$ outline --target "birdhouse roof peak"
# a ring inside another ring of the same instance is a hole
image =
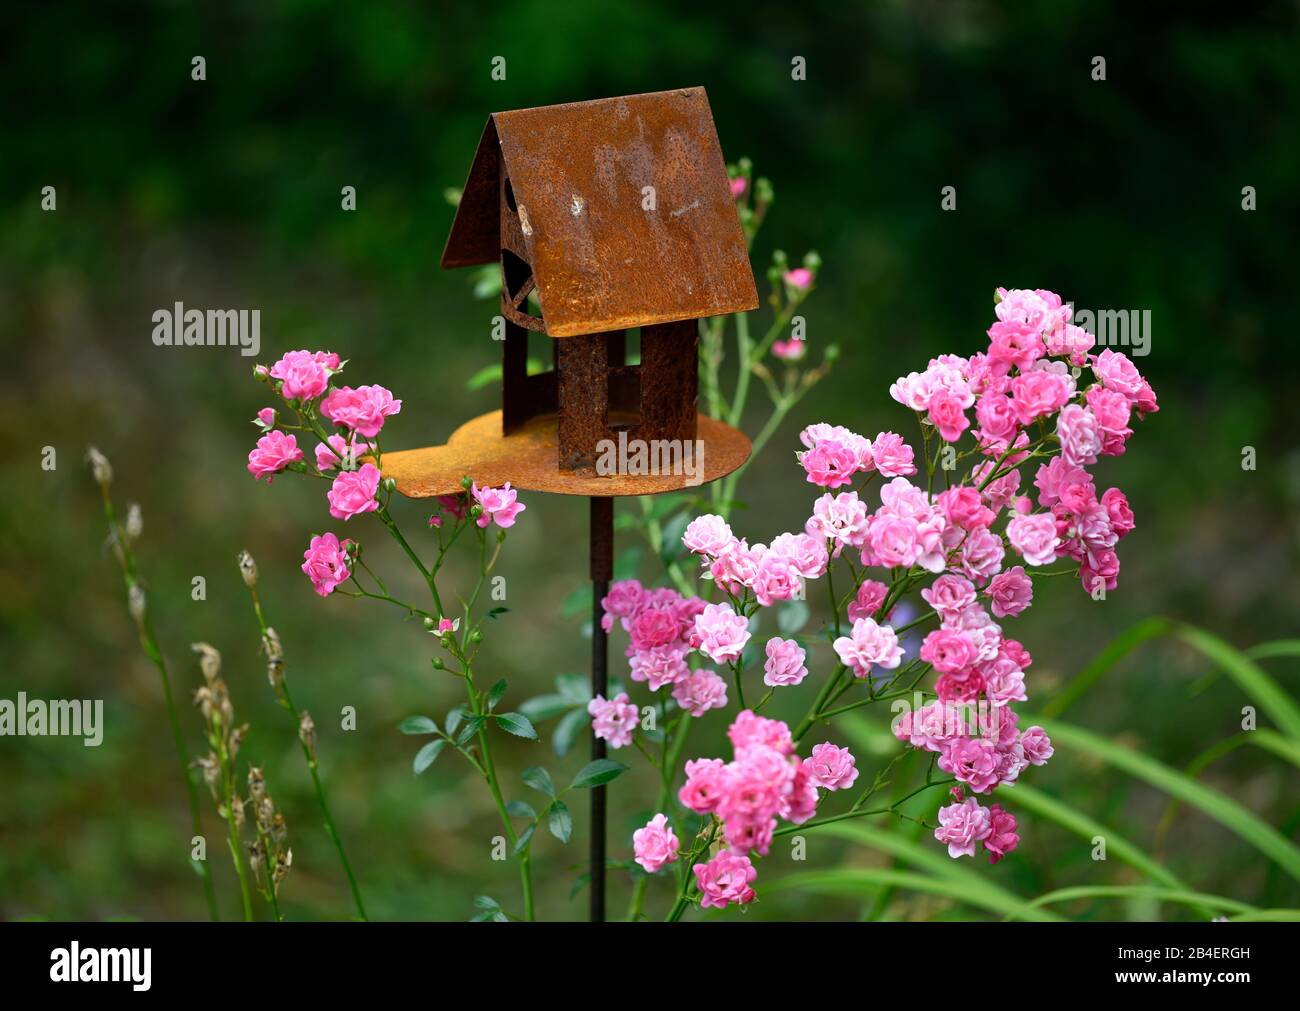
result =
[[[444,269],[493,262],[501,255],[500,173],[508,180],[541,307],[547,334],[562,337],[757,309],[757,293],[718,138],[704,88],[685,89],[493,113],[487,120],[441,261]]]

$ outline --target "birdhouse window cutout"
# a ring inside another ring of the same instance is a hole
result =
[[[438,494],[427,489],[447,483],[438,467],[478,462],[484,477],[501,474],[520,486],[593,495],[639,494],[672,488],[673,482],[598,481],[595,465],[606,440],[702,441],[720,469],[709,481],[740,465],[749,453],[748,440],[727,426],[698,415],[698,325],[703,318],[758,308],[757,292],[717,135],[703,88],[495,113],[485,125],[441,260],[444,269],[498,262],[501,270],[502,401],[498,419],[479,418],[454,434],[449,446],[409,452],[427,454],[419,464],[401,454],[385,454],[385,469],[413,494]],[[528,375],[529,340],[548,339],[551,370]],[[635,333],[640,353],[628,356],[628,331]],[[460,438],[464,452],[437,456]],[[516,460],[514,474],[501,461]],[[475,449],[466,441],[472,427]]]

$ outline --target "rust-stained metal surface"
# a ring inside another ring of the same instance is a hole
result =
[[[593,472],[565,471],[557,466],[558,443],[556,415],[535,417],[509,436],[503,435],[500,410],[473,419],[455,431],[446,445],[383,454],[383,476],[394,478],[398,492],[413,499],[461,492],[460,478],[467,474],[481,485],[500,486],[509,480],[518,489],[569,495],[612,497],[663,493],[691,486],[686,475],[623,475],[599,476]],[[696,437],[704,444],[700,485],[716,480],[738,469],[750,457],[751,445],[745,434],[705,416],[699,418]]]
[[[507,249],[529,266],[541,306],[545,332],[558,338],[752,310],[758,307],[757,294],[708,101],[702,87],[649,94],[496,113],[486,125],[442,259],[444,268],[492,262]],[[503,312],[519,325],[535,328],[535,322],[517,318],[522,302],[517,291],[503,294]],[[507,186],[515,207],[507,206]]]

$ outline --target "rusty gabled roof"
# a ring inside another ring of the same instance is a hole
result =
[[[562,337],[757,309],[757,293],[716,132],[703,87],[497,113],[488,118],[441,261],[444,269],[492,262],[500,256],[499,179],[502,161],[511,184],[548,335]],[[654,209],[646,209],[645,186],[654,188]]]

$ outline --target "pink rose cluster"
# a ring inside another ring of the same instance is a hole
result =
[[[670,687],[672,696],[685,713],[697,718],[709,710],[724,707],[727,702],[727,683],[711,669],[691,669],[688,659],[692,650],[699,647],[696,631],[697,620],[711,607],[698,597],[687,598],[670,588],[646,589],[637,579],[614,582],[602,602],[602,626],[608,633],[618,621],[631,640],[626,652],[630,662],[630,675],[633,681],[647,683],[651,692]]]
[[[326,496],[330,516],[343,521],[381,509],[379,494],[383,478],[379,465],[378,437],[388,418],[400,412],[402,402],[383,386],[337,387],[330,385],[346,364],[333,352],[299,350],[286,353],[270,367],[258,365],[254,374],[277,392],[300,421],[294,428],[321,430],[316,416],[332,423],[338,431],[324,434],[314,451],[315,468],[305,461],[295,435],[275,426],[281,423],[280,413],[271,407],[260,409],[254,422],[262,433],[248,457],[247,469],[256,478],[272,482],[274,476],[289,467],[331,480]],[[351,577],[347,541],[340,542],[334,533],[312,538],[303,567],[318,594],[325,596]],[[511,527],[525,508],[508,482],[501,488],[472,486],[470,495],[479,508],[476,523],[483,528],[494,522],[503,529]],[[440,503],[458,521],[466,517],[468,506],[464,495],[440,497]],[[442,518],[436,513],[429,525],[440,528]]]
[[[788,725],[742,710],[727,731],[733,750],[733,761],[704,758],[685,762],[686,780],[677,797],[686,808],[700,815],[714,815],[721,823],[725,849],[706,862],[692,867],[703,907],[721,908],[731,904],[744,905],[754,898],[751,885],[756,875],[750,853],[768,854],[778,820],[801,825],[814,815],[819,799],[818,788],[830,791],[849,788],[858,777],[853,756],[846,750],[827,743],[814,748],[810,757],[799,761]]]
[[[1018,466],[1030,453],[1032,425],[1048,435],[1036,442],[1060,448],[1037,471],[1039,513],[1027,496],[1016,500],[1015,515],[1007,525],[1006,540],[1028,566],[1043,566],[1065,557],[1077,563],[1085,590],[1114,589],[1120,565],[1114,546],[1134,525],[1124,493],[1113,488],[1099,494],[1086,470],[1104,457],[1124,454],[1133,420],[1159,410],[1154,391],[1127,356],[1109,348],[1093,354],[1093,335],[1071,323],[1071,309],[1052,291],[999,288],[987,351],[964,358],[948,354],[932,360],[925,371],[900,378],[890,388],[892,398],[920,413],[945,442],[956,442],[969,428],[985,461],[974,471],[975,487],[962,486],[947,493],[954,501],[943,505],[950,526],[963,528],[960,549],[963,573],[981,585],[999,570],[1003,548],[988,531],[995,514],[1013,500],[1019,485]],[[904,532],[891,529],[881,537],[887,549],[877,555],[888,563],[906,543]],[[1087,367],[1093,380],[1085,386],[1077,377]]]
[[[717,515],[707,514],[696,518],[686,527],[682,540],[686,549],[700,557],[708,576],[725,592],[733,598],[750,597],[763,607],[801,597],[805,579],[815,579],[825,574],[830,560],[824,540],[808,533],[784,533],[773,539],[770,545],[758,544],[750,546],[747,541],[736,537],[727,522]]]
[[[818,423],[805,428],[800,434],[800,440],[807,449],[796,454],[809,482],[826,489],[833,489],[851,484],[855,475],[876,472],[886,477],[904,476],[916,473],[912,451],[897,434],[885,432],[879,433],[874,442],[841,426]]]

